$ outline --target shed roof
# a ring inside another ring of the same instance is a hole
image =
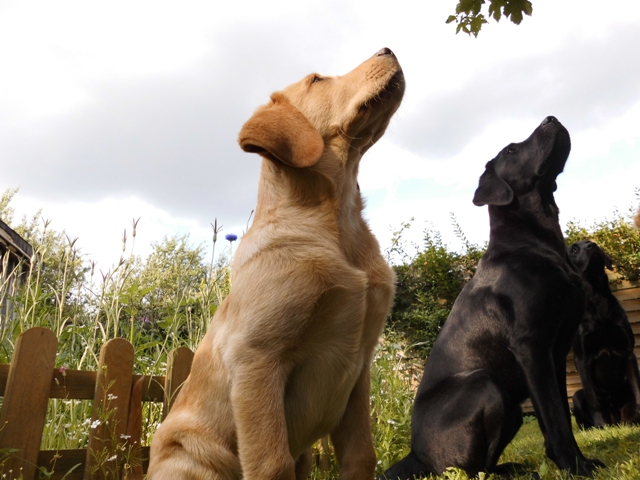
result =
[[[0,247],[4,247],[3,250],[9,250],[20,258],[31,259],[33,252],[33,247],[5,223],[0,219]]]

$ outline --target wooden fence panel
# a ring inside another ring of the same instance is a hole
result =
[[[0,448],[19,449],[0,473],[6,473],[8,478],[14,478],[21,467],[25,480],[34,480],[37,475],[37,468],[44,467],[49,474],[50,480],[70,480],[103,479],[108,472],[101,470],[105,459],[113,458],[111,470],[122,466],[116,444],[124,444],[121,435],[133,435],[126,443],[135,445],[137,458],[142,458],[142,465],[129,470],[128,479],[140,478],[148,466],[149,447],[141,447],[141,424],[142,402],[162,402],[164,416],[190,371],[193,353],[184,346],[170,353],[168,359],[169,376],[153,376],[133,375],[134,350],[130,343],[120,338],[111,340],[102,346],[98,372],[54,368],[57,343],[54,333],[47,329],[35,328],[22,333],[17,342],[11,365],[0,364],[0,396],[4,396],[0,426],[6,424],[0,431]],[[92,421],[95,427],[90,430],[89,449],[39,451],[49,398],[93,400]],[[164,385],[168,386],[166,395]]]
[[[163,419],[165,419],[178,393],[190,372],[194,356],[194,353],[186,347],[181,347],[170,352],[167,362],[167,373],[165,383],[165,396],[163,412]]]
[[[25,479],[30,479],[35,477],[37,463],[48,404],[49,392],[53,375],[58,341],[53,331],[43,328],[32,328],[18,337],[9,369],[0,419],[0,449],[19,449],[4,465],[1,472],[9,477],[16,478],[21,469]]]

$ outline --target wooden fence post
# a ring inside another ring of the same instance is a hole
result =
[[[123,437],[126,432],[130,399],[133,370],[134,352],[133,346],[126,340],[122,338],[115,338],[105,343],[101,349],[94,395],[90,436],[87,452],[84,480],[96,480],[114,477],[115,470],[122,468],[122,452],[117,450],[117,444],[126,442]]]
[[[167,360],[167,368],[165,380],[165,388],[163,412],[163,419],[166,417],[177,395],[183,384],[189,375],[194,356],[194,354],[188,347],[179,347],[169,353]]]
[[[25,480],[35,479],[39,453],[53,375],[58,341],[54,333],[46,328],[36,327],[26,331],[18,337],[11,362],[0,418],[0,449],[19,449],[4,465],[1,472],[9,478],[18,478],[21,469]]]

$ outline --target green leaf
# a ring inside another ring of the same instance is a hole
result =
[[[454,15],[450,15],[447,19],[445,23],[447,24],[451,23],[456,20],[457,17]]]
[[[504,8],[504,4],[505,4],[504,0],[492,0],[489,6],[489,16],[494,18],[497,21],[499,21],[502,15],[502,8]]]
[[[539,475],[543,478],[546,474],[548,471],[548,467],[545,461],[543,461],[538,470]]]
[[[481,29],[483,25],[484,24],[488,23],[487,21],[482,14],[480,14],[472,19],[471,24],[471,31],[477,38],[477,35]]]
[[[149,342],[137,345],[136,348],[138,352],[144,351],[144,350],[153,348],[154,347],[162,344],[162,342],[158,341],[153,341]]]
[[[515,11],[517,12],[513,12],[511,16],[511,20],[514,24],[519,25],[521,22],[523,18],[522,12],[520,11]]]

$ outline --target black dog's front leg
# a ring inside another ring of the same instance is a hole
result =
[[[605,465],[598,460],[586,459],[581,452],[575,440],[569,423],[566,418],[566,409],[562,402],[563,397],[559,391],[553,359],[551,352],[542,350],[538,342],[533,341],[521,345],[513,351],[525,373],[532,402],[537,416],[541,422],[545,441],[546,453],[560,468],[575,474],[592,477],[592,472],[597,468]]]
[[[586,425],[584,426],[601,428],[606,425],[602,412],[602,408],[596,394],[595,387],[595,381],[593,375],[593,365],[589,362],[585,361],[581,358],[575,356],[574,361],[580,377],[591,421],[591,425]]]
[[[638,423],[640,420],[640,373],[636,356],[634,355],[632,349],[632,352],[628,359],[626,375],[627,380],[631,388],[635,402],[635,411],[631,418],[627,419],[623,419],[623,421],[627,421],[631,423]]]
[[[571,412],[569,407],[567,391],[566,384],[567,386],[566,373],[566,355],[562,356],[560,360],[556,360],[556,381],[561,398],[561,402],[565,413],[565,418],[571,430]]]

